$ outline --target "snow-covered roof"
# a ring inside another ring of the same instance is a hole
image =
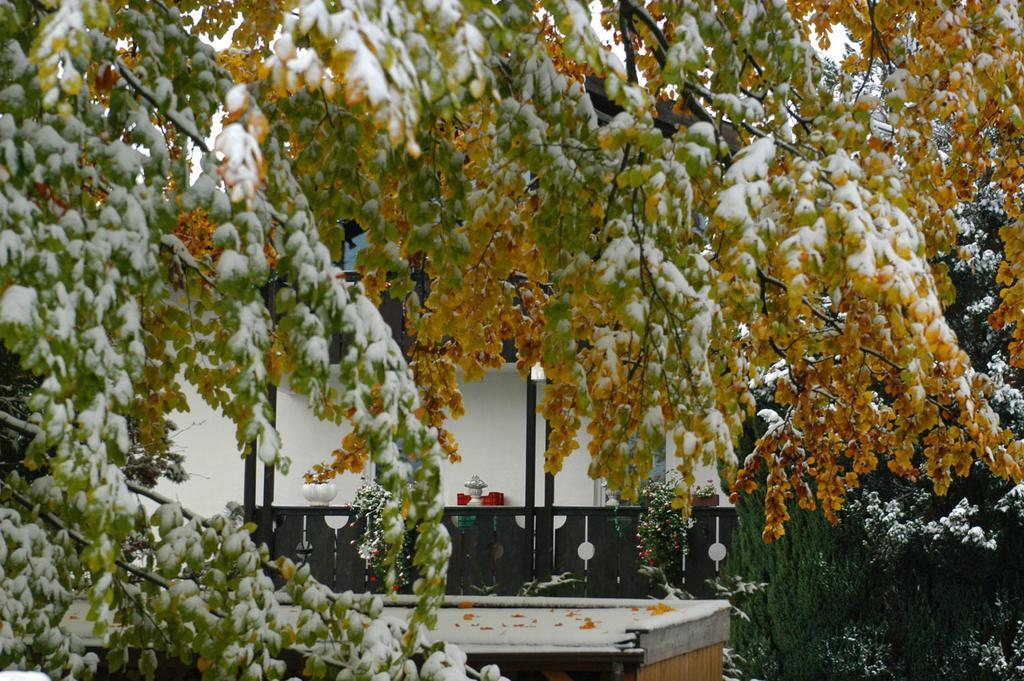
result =
[[[727,640],[729,633],[729,603],[717,600],[644,600],[491,596],[479,597],[448,596],[439,614],[437,627],[429,635],[434,640],[455,644],[471,656],[506,659],[515,657],[528,658],[545,656],[598,658],[604,656],[620,658],[624,656],[635,657],[638,663],[649,664]],[[78,635],[90,646],[100,645],[91,635],[91,625],[86,621],[87,603],[81,602],[73,605],[62,625],[66,632]],[[384,607],[389,615],[406,618],[416,600],[409,596],[397,596]]]
[[[567,598],[475,597],[474,598],[449,597],[439,614],[438,625],[432,634],[435,639],[455,644],[471,655],[551,654],[596,656],[604,654],[619,655],[628,652],[641,656],[646,664],[727,640],[729,602],[706,600],[678,601]]]

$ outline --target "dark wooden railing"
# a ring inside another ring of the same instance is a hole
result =
[[[448,594],[474,595],[485,593],[513,595],[527,582],[553,574],[569,572],[583,580],[580,584],[561,587],[548,595],[635,598],[661,594],[640,572],[636,535],[640,507],[552,507],[549,523],[541,512],[536,527],[551,527],[551,537],[534,536],[525,529],[526,509],[521,507],[464,506],[445,509],[445,523],[453,543],[448,575]],[[272,545],[277,554],[308,563],[313,577],[337,590],[365,591],[377,588],[355,546],[364,529],[349,507],[281,507],[273,507],[274,527]],[[693,512],[693,527],[688,531],[688,554],[682,558],[687,591],[699,598],[712,596],[706,581],[718,575],[729,552],[736,521],[735,510],[725,507],[696,507]]]

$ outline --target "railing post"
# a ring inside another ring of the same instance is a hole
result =
[[[535,578],[546,579],[552,577],[553,567],[553,514],[555,478],[551,473],[544,473],[544,500],[543,507],[537,518],[537,537],[536,541]],[[551,430],[549,423],[545,419],[545,457],[549,444]]]
[[[536,421],[537,389],[535,381],[528,377],[527,382],[526,426],[525,499],[525,527],[528,539],[527,543],[528,549],[525,556],[526,566],[526,573],[531,579],[535,578],[533,560],[536,549],[535,541],[536,533],[535,519],[536,473]]]
[[[250,450],[248,454],[244,459],[243,496],[243,516],[246,523],[256,521],[256,498],[257,448],[256,443],[254,440],[250,445]]]
[[[262,505],[260,509],[258,526],[261,540],[266,543],[272,557],[276,555],[274,543],[273,505],[275,488],[275,467],[270,465],[264,465]],[[271,407],[275,413],[270,417],[276,428],[277,386],[268,384],[268,396]]]
[[[247,521],[257,520],[258,527],[255,540],[267,544],[271,556],[275,556],[274,549],[273,506],[274,495],[275,469],[272,465],[264,465],[262,504],[256,519],[255,498],[255,484],[257,445],[254,440],[247,462],[245,496]],[[263,292],[265,305],[270,315],[272,322],[276,322],[276,296],[279,282],[273,278],[265,287]],[[270,420],[271,426],[276,428],[277,386],[267,382],[267,396],[271,411]]]

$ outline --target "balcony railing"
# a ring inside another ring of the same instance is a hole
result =
[[[636,531],[640,507],[552,507],[550,520],[537,508],[536,528],[550,527],[550,539],[543,530],[534,538],[526,529],[527,509],[521,507],[465,506],[445,508],[445,523],[453,542],[448,575],[448,593],[466,595],[492,594],[513,595],[528,581],[570,571],[583,582],[545,593],[556,595],[619,598],[634,598],[660,594],[641,573],[637,549]],[[336,590],[375,591],[365,561],[358,555],[355,545],[364,531],[349,507],[281,507],[273,507],[275,526],[271,545],[278,554],[309,564],[312,576]],[[735,510],[727,507],[698,507],[693,510],[694,523],[688,534],[688,554],[682,557],[686,589],[697,598],[712,596],[707,581],[718,575],[729,553],[736,520]]]

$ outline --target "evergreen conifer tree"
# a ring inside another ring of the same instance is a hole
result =
[[[982,473],[954,482],[946,496],[931,495],[927,481],[909,482],[881,468],[862,479],[862,488],[853,492],[837,526],[831,526],[820,516],[794,512],[783,539],[767,545],[762,542],[763,504],[760,491],[739,501],[740,524],[734,540],[730,571],[744,579],[768,584],[739,605],[751,620],[735,619],[732,644],[745,662],[744,670],[753,678],[794,681],[901,680],[949,679],[1015,681],[1024,677],[1024,575],[1014,567],[1024,564],[1024,488]],[[960,215],[966,227],[960,241],[961,257],[946,260],[958,295],[946,315],[976,367],[986,368],[996,385],[993,397],[1003,423],[1022,433],[1021,371],[1009,366],[1006,355],[1010,334],[991,328],[988,318],[998,303],[996,276],[1003,256],[999,230],[1007,224],[996,188],[986,185]]]

